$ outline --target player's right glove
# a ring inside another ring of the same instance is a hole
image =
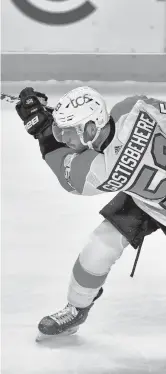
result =
[[[51,112],[46,109],[47,99],[48,99],[46,95],[38,92],[35,92],[33,88],[29,87],[27,87],[21,91],[19,96],[20,100],[16,105],[16,110],[18,114],[24,123],[25,128],[27,132],[35,138],[38,139],[40,138],[42,133],[53,123],[53,118]]]

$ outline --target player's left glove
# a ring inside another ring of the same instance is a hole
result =
[[[39,144],[41,153],[43,158],[45,159],[46,154],[64,146],[64,144],[57,141],[54,137],[52,133],[52,125],[54,120],[52,115],[53,109],[48,108],[46,107],[47,103],[47,99],[48,99],[46,95],[42,93],[34,91],[34,88],[28,87],[21,91],[19,96],[20,100],[16,106],[16,110],[18,114],[24,123],[25,128],[29,134],[33,136],[34,138],[39,140]]]
[[[24,123],[25,128],[28,133],[33,136],[35,137],[33,138],[39,139],[44,131],[53,124],[53,118],[51,113],[46,108],[47,101],[48,99],[46,95],[45,94],[34,91],[34,89],[30,87],[27,87],[21,91],[19,96],[20,100],[16,105],[16,110],[18,114]]]

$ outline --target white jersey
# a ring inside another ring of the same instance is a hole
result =
[[[103,193],[122,191],[130,195],[139,207],[161,223],[166,226],[166,103],[153,99],[149,99],[144,96],[137,96],[126,99],[119,103],[112,109],[111,114],[115,124],[115,134],[113,139],[102,154],[93,150],[87,150],[78,155],[72,150],[65,147],[59,149],[46,155],[46,161],[57,176],[63,187],[70,192],[86,195],[91,195]]]
[[[107,165],[109,177],[98,188],[99,190],[116,192],[121,190],[132,196],[136,204],[142,209],[154,218],[166,225],[166,114],[161,112],[151,105],[146,104],[143,100],[138,100],[130,113],[121,117],[117,125],[115,137],[105,151],[105,156],[107,160],[111,159],[111,168]],[[119,150],[118,157],[114,154]]]

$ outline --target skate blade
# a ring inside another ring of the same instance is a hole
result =
[[[36,342],[40,342],[47,339],[57,338],[55,339],[62,337],[74,334],[75,333],[78,331],[79,327],[78,326],[76,327],[71,328],[66,331],[59,334],[51,335],[44,334],[40,332],[38,334],[35,340]]]

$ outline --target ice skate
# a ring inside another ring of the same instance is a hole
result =
[[[49,316],[44,317],[39,323],[38,325],[39,333],[36,339],[37,343],[38,342],[46,338],[49,338],[55,336],[64,336],[73,334],[77,332],[78,330],[80,325],[84,323],[87,318],[89,311],[93,305],[95,300],[96,300],[101,296],[103,292],[103,288],[100,288],[99,292],[98,293],[91,304],[87,307],[83,308],[78,308],[74,306],[69,303],[65,306],[65,308]]]
[[[74,306],[68,303],[64,309],[56,313],[49,316],[44,317],[38,324],[39,334],[36,339],[37,343],[45,338],[47,338],[53,336],[64,336],[73,334],[78,331],[79,325],[83,323],[86,319],[88,315],[88,313],[93,304],[93,302],[89,307],[83,308],[77,308]]]

